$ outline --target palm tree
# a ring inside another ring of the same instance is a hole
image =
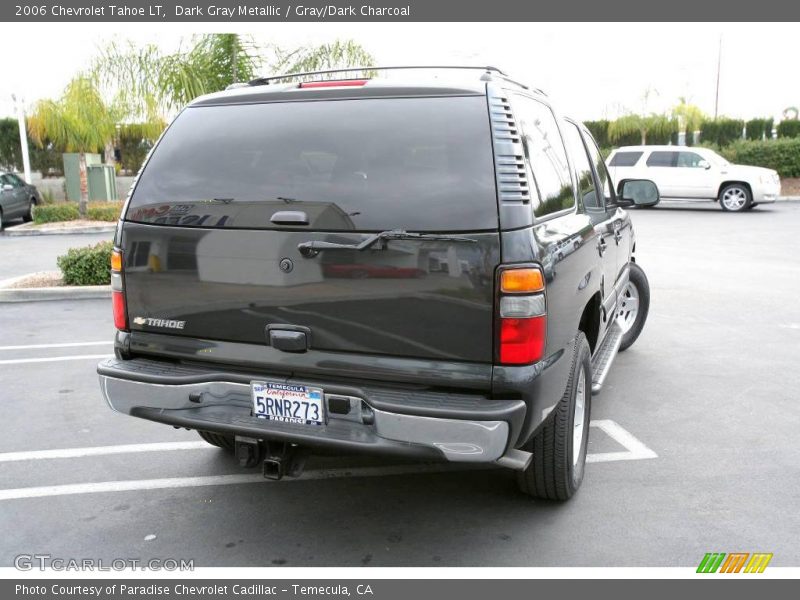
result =
[[[290,51],[286,51],[278,47],[273,47],[274,60],[271,61],[270,70],[279,73],[299,73],[312,71],[369,66],[374,63],[374,57],[361,46],[352,40],[337,40],[332,43],[309,47],[300,47]],[[330,76],[336,78],[335,74]]]
[[[679,104],[672,108],[672,117],[677,120],[681,131],[684,131],[687,136],[699,130],[706,119],[706,117],[702,110],[696,105],[688,103],[685,97],[679,97]]]
[[[652,113],[646,116],[635,114],[631,114],[625,115],[611,122],[608,127],[608,136],[610,141],[615,142],[627,135],[638,133],[641,137],[641,144],[646,145],[648,133],[659,136],[669,135],[675,132],[677,124],[676,121],[665,115]]]
[[[34,107],[27,121],[28,129],[33,140],[41,147],[48,141],[68,152],[79,152],[79,167],[80,189],[79,214],[85,218],[88,199],[88,183],[85,153],[95,152],[104,147],[108,140],[113,139],[120,114],[105,103],[93,79],[85,75],[79,75],[69,83],[58,100],[41,100]]]
[[[102,84],[124,96],[119,100],[140,120],[148,121],[156,114],[165,117],[198,96],[222,90],[232,83],[251,80],[264,70],[271,71],[297,72],[371,64],[374,58],[353,40],[337,41],[329,44],[285,50],[271,45],[264,51],[249,37],[236,34],[206,34],[192,38],[189,49],[165,55],[155,46],[111,45],[95,64],[94,73]]]

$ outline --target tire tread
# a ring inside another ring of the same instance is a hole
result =
[[[197,432],[202,439],[211,445],[221,448],[228,451],[233,451],[235,447],[235,441],[233,437],[217,433],[206,431],[202,431],[198,430]]]
[[[572,486],[572,466],[569,454],[569,445],[571,437],[570,418],[579,368],[585,368],[590,355],[589,345],[584,334],[580,331],[575,339],[570,375],[565,392],[556,407],[538,432],[528,444],[528,449],[534,454],[528,470],[517,473],[517,480],[519,488],[522,492],[537,498],[552,500],[567,500],[576,492],[577,486]],[[589,419],[591,400],[591,369],[587,369],[586,393],[587,411],[584,418]]]

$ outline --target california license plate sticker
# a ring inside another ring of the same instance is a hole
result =
[[[318,426],[324,424],[324,413],[323,394],[322,389],[296,385],[268,382],[252,382],[253,416],[279,422]]]

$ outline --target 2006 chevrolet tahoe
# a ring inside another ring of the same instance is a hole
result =
[[[313,448],[455,462],[494,463],[516,470],[521,490],[536,497],[563,500],[573,495],[583,479],[592,393],[599,390],[616,354],[638,338],[649,310],[649,283],[634,258],[635,238],[625,206],[657,204],[659,194],[651,181],[622,181],[617,195],[593,138],[580,123],[558,117],[544,94],[514,81],[492,67],[461,70],[451,79],[377,77],[386,69],[369,68],[364,79],[330,79],[335,72],[267,78],[194,100],[170,125],[141,170],[116,231],[112,273],[116,357],[97,366],[103,395],[114,410],[160,423],[197,430],[205,441],[234,452],[243,466],[262,465],[267,477],[297,475]]]

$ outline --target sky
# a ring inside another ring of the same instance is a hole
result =
[[[583,120],[615,117],[626,112],[664,112],[684,97],[710,115],[714,114],[718,51],[722,43],[719,97],[719,114],[736,118],[773,117],[778,120],[786,107],[800,105],[800,84],[797,43],[800,23],[755,24],[539,23],[462,23],[440,24],[376,23],[265,23],[250,25],[231,23],[104,24],[2,23],[0,27],[0,53],[4,63],[0,86],[0,116],[14,115],[13,92],[29,105],[39,98],[57,97],[69,80],[111,41],[130,40],[137,44],[156,43],[165,51],[175,51],[194,34],[206,32],[238,32],[252,35],[257,43],[289,47],[352,38],[371,51],[379,65],[442,64],[494,65],[529,85],[545,90],[562,113]]]

